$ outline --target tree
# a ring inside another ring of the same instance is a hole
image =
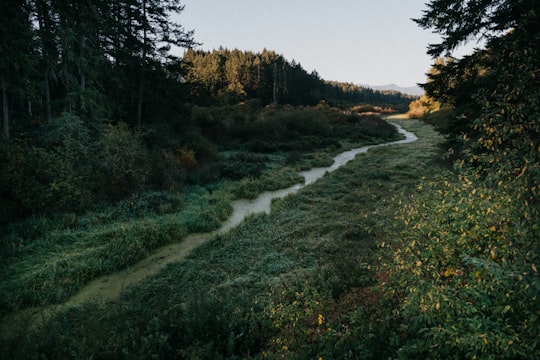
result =
[[[540,131],[537,120],[540,113],[540,105],[537,100],[540,83],[540,63],[538,51],[540,47],[540,7],[537,1],[514,0],[498,1],[448,1],[436,0],[429,3],[423,17],[416,20],[423,28],[430,28],[444,36],[440,44],[431,45],[429,51],[433,55],[452,50],[462,42],[479,34],[487,39],[486,48],[462,59],[438,65],[435,73],[429,75],[430,80],[424,86],[429,96],[453,107],[457,116],[449,127],[449,135],[458,146],[456,150],[468,155],[468,160],[483,169],[483,173],[514,178],[521,174],[530,175],[528,189],[538,191],[538,142]]]
[[[409,197],[401,215],[406,227],[400,234],[403,240],[396,244],[393,261],[388,267],[392,297],[402,299],[395,313],[400,313],[404,331],[400,334],[399,355],[404,357],[453,358],[538,358],[540,354],[538,313],[540,282],[538,267],[540,256],[538,219],[540,214],[540,42],[538,1],[514,0],[432,0],[422,18],[416,21],[423,27],[433,29],[444,37],[441,43],[430,46],[429,53],[434,56],[454,50],[459,44],[473,37],[482,36],[486,38],[486,47],[462,59],[437,64],[424,87],[428,95],[452,107],[456,116],[447,133],[460,147],[454,172],[434,177],[434,181],[420,184],[419,191]]]
[[[45,110],[47,122],[51,122],[52,116],[51,74],[57,55],[57,49],[54,37],[56,26],[53,19],[53,13],[51,7],[50,1],[46,0],[36,0],[33,4],[33,10],[36,15],[38,28],[36,34],[39,40],[39,52],[41,56],[41,62],[40,66],[43,72],[43,81],[45,101]]]
[[[137,2],[138,10],[135,19],[135,24],[134,28],[137,39],[138,50],[137,54],[139,74],[136,117],[139,127],[142,121],[142,117],[145,88],[145,73],[154,66],[158,66],[166,60],[171,59],[169,51],[173,45],[179,47],[186,48],[190,48],[197,44],[193,38],[193,31],[185,31],[181,25],[172,21],[170,18],[172,14],[179,14],[184,10],[184,6],[173,0],[141,0]]]
[[[0,14],[0,87],[2,95],[3,136],[5,140],[10,140],[10,99],[15,99],[16,96],[20,97],[24,97],[27,89],[25,82],[32,67],[34,53],[30,23],[30,12],[28,3],[14,0],[8,0],[2,6],[2,11]]]
[[[118,133],[108,131],[102,122],[111,123],[119,128],[128,121],[141,125],[146,109],[164,122],[178,119],[181,82],[172,64],[177,64],[179,60],[168,53],[172,45],[187,47],[194,45],[193,32],[185,30],[171,19],[172,14],[180,12],[184,9],[177,1],[139,0],[87,0],[83,1],[63,0],[5,0],[0,13],[0,93],[3,137],[12,141],[0,144],[2,162],[0,203],[6,204],[4,222],[34,212],[59,209],[54,202],[67,210],[90,204],[104,195],[90,179],[100,172],[93,160],[100,138],[111,134],[111,142]],[[54,144],[50,140],[52,133],[63,135],[65,140]],[[74,137],[70,129],[75,129],[77,134],[87,134],[82,137]],[[147,86],[156,89],[155,94],[145,91]],[[119,152],[130,143],[126,142],[117,147]],[[52,199],[63,194],[61,201]],[[125,133],[133,130],[125,125]],[[32,121],[19,121],[28,118]]]
[[[478,37],[489,39],[499,36],[513,27],[520,26],[531,21],[538,15],[540,8],[538,1],[529,0],[433,0],[426,4],[428,9],[424,11],[422,17],[414,20],[419,26],[425,29],[431,29],[442,36],[442,42],[438,44],[431,44],[428,49],[428,53],[434,57],[451,52],[464,43]]]

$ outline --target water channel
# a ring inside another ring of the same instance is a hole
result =
[[[239,224],[250,214],[266,212],[270,214],[272,199],[281,198],[298,191],[302,188],[314,182],[320,178],[344,165],[355,158],[359,154],[365,153],[372,148],[409,143],[417,140],[416,134],[407,131],[397,124],[393,124],[405,138],[397,141],[373,145],[369,145],[343,152],[334,157],[334,162],[330,167],[314,168],[300,173],[305,179],[304,184],[296,184],[288,188],[275,191],[262,192],[257,198],[250,200],[243,199],[232,201],[233,211],[228,220],[224,222],[220,228],[213,232],[194,234],[188,236],[180,242],[168,245],[156,250],[155,252],[145,259],[125,270],[99,278],[91,282],[76,295],[69,300],[65,305],[71,305],[91,300],[105,302],[118,300],[122,292],[126,287],[134,284],[150,276],[155,275],[168,264],[180,261],[185,258],[194,249],[218,234],[222,234]]]
[[[332,165],[328,167],[314,168],[299,173],[305,180],[304,184],[296,184],[288,188],[272,191],[262,192],[257,198],[250,200],[243,199],[232,201],[233,213],[217,232],[221,233],[225,232],[242,222],[247,215],[255,213],[270,213],[272,200],[274,199],[281,198],[298,191],[303,187],[315,182],[326,174],[334,171],[352,160],[359,154],[365,153],[372,148],[400,144],[409,143],[417,140],[417,136],[413,133],[405,130],[398,124],[392,123],[405,138],[397,141],[373,145],[369,145],[343,152],[335,156]]]

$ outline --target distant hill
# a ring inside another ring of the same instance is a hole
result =
[[[395,84],[386,84],[388,85],[366,86],[370,87],[375,90],[393,90],[406,94],[410,95],[419,96],[423,95],[423,88],[422,90],[419,86],[405,87],[401,87]]]

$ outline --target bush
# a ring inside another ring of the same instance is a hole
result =
[[[256,178],[260,176],[267,160],[267,157],[255,154],[243,153],[238,153],[231,156],[222,163],[221,170],[222,175],[231,179],[236,180],[244,178]]]
[[[540,278],[538,274],[540,248],[537,240],[540,236],[540,229],[533,219],[539,215],[525,198],[516,196],[524,185],[517,181],[509,187],[494,186],[463,173],[458,178],[448,175],[420,185],[418,194],[409,199],[399,217],[405,225],[401,240],[394,244],[393,261],[382,268],[390,274],[392,296],[404,297],[399,307],[400,321],[405,325],[402,330],[400,348],[404,357],[457,358],[536,358],[540,357],[540,343],[536,340],[540,329],[540,319],[537,311],[540,307]]]
[[[367,136],[377,138],[390,138],[398,133],[394,126],[383,120],[378,116],[362,116],[358,124],[360,133]]]
[[[99,168],[102,174],[100,181],[102,188],[106,194],[113,198],[119,198],[135,191],[142,190],[147,183],[150,171],[150,167],[148,163],[149,156],[143,142],[143,134],[139,132],[130,130],[126,123],[119,123],[115,125],[106,125],[102,135],[98,143],[98,158]]]
[[[95,184],[93,177],[93,161],[94,149],[92,145],[93,138],[90,131],[78,117],[70,114],[64,114],[43,127],[37,140],[31,145],[29,141],[22,139],[15,139],[11,144],[2,144],[0,149],[2,161],[2,173],[0,177],[3,205],[1,222],[9,220],[19,216],[26,216],[32,213],[41,213],[47,211],[56,211],[66,209],[81,209],[89,205],[92,201]]]
[[[151,186],[158,189],[165,189],[173,191],[181,189],[189,177],[186,169],[182,167],[177,156],[175,156],[174,152],[165,150],[163,149],[155,148],[150,152],[148,181]]]

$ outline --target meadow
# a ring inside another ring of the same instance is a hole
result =
[[[2,355],[20,358],[42,356],[46,358],[208,358],[285,357],[289,358],[381,356],[387,351],[384,344],[391,336],[381,314],[381,274],[375,271],[385,238],[398,234],[393,216],[398,200],[415,186],[422,176],[439,168],[434,159],[440,137],[428,126],[416,121],[403,121],[403,126],[420,137],[415,143],[374,149],[297,193],[275,201],[270,215],[260,214],[250,216],[239,226],[224,234],[217,235],[196,249],[183,261],[169,265],[150,280],[126,289],[119,300],[111,303],[83,302],[71,307],[58,306],[39,322],[31,311],[10,319],[8,339],[3,338]],[[2,282],[4,309],[15,310],[64,302],[93,277],[128,266],[150,253],[152,249],[192,233],[213,230],[228,214],[231,188],[240,185],[224,182],[212,189],[194,188],[182,195],[155,194],[144,201],[121,203],[107,215],[91,214],[72,220],[62,218],[64,225],[44,234],[44,224],[38,224],[43,234],[33,234],[36,240],[28,250],[12,249],[14,257],[8,279]],[[308,164],[297,165],[293,169],[307,168]],[[321,157],[312,153],[306,159]]]

